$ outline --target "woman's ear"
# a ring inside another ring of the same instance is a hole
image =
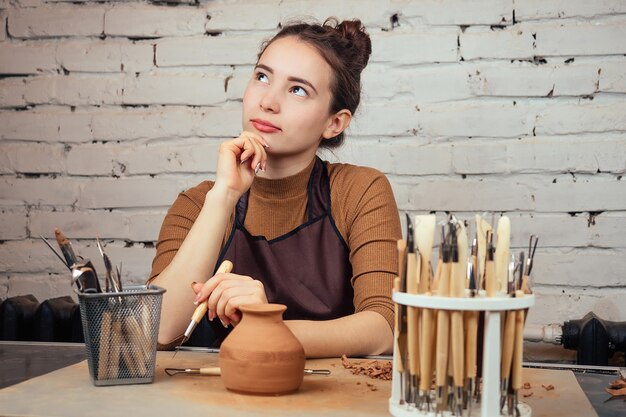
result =
[[[343,109],[338,112],[330,116],[328,120],[328,124],[322,135],[323,139],[330,139],[335,137],[342,133],[349,125],[351,121],[352,117],[352,113],[347,109]]]

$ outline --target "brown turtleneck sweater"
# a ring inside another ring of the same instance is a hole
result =
[[[383,174],[374,169],[346,164],[333,164],[326,162],[330,180],[331,198],[331,214],[339,231],[349,248],[349,256],[353,272],[351,279],[354,291],[354,306],[356,312],[368,310],[380,313],[388,322],[392,330],[394,312],[391,296],[393,279],[397,274],[397,240],[401,238],[401,230],[397,208],[390,184]],[[270,240],[287,233],[306,221],[307,195],[307,186],[313,163],[296,175],[276,180],[272,180],[259,177],[255,178],[250,191],[249,204],[244,226],[253,235],[262,235]],[[207,193],[214,184],[210,181],[206,181],[180,194],[169,210],[162,225],[149,281],[153,279],[170,263],[199,214]],[[234,213],[230,218],[222,244],[223,246],[233,226]]]

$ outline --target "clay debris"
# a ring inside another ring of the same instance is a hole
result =
[[[610,383],[608,388],[605,388],[605,391],[613,396],[622,396],[626,395],[626,379],[622,378],[619,378]]]
[[[345,369],[350,369],[353,374],[358,375],[366,375],[373,379],[388,380],[392,380],[392,365],[391,361],[368,360],[366,361],[351,361],[343,354],[341,360]]]

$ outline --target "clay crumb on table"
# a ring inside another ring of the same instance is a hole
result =
[[[622,378],[618,378],[610,383],[608,388],[605,388],[605,391],[613,396],[622,396],[626,395],[626,380]]]
[[[350,369],[353,374],[358,375],[366,375],[373,379],[388,380],[392,380],[392,365],[391,361],[370,360],[360,361],[351,361],[343,354],[341,360],[342,364],[346,369]]]
[[[550,391],[555,389],[554,385],[550,384],[548,385],[542,384],[542,386],[546,391]]]
[[[526,390],[531,389],[531,384],[529,382],[525,382],[522,387],[522,388]]]

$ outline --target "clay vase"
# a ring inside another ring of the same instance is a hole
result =
[[[282,314],[286,310],[286,306],[278,304],[260,304],[240,307],[242,318],[240,322],[222,343],[220,348],[219,361],[222,382],[228,390],[246,394],[269,395],[279,395],[291,393],[298,390],[303,381],[305,362],[305,355],[303,347],[283,321]]]

